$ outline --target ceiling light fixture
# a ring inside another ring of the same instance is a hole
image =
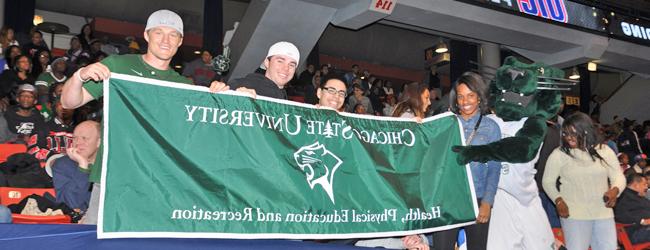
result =
[[[569,79],[574,80],[580,79],[580,75],[577,69],[577,67],[573,67],[573,68],[570,75],[569,74]]]
[[[597,64],[594,62],[589,62],[587,65],[587,69],[592,72],[598,71],[597,70]]]
[[[42,23],[44,22],[44,18],[42,16],[38,15],[34,15],[33,22],[34,25],[37,26]]]
[[[435,52],[438,53],[445,53],[449,51],[449,50],[445,42],[441,40],[436,47]]]

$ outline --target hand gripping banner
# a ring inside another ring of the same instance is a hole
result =
[[[233,92],[218,94],[209,93],[205,87],[192,86],[112,73],[111,79],[105,82],[103,160],[102,184],[98,238],[145,237],[332,239],[394,236],[437,231],[473,223],[477,213],[477,205],[467,167],[459,165],[450,147],[462,144],[462,133],[456,117],[448,113],[425,119],[422,123],[407,119],[355,115],[293,102],[259,96],[255,99]]]

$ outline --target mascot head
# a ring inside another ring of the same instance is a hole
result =
[[[566,80],[563,80],[564,72],[559,69],[547,66],[541,63],[527,64],[523,63],[512,57],[507,57],[503,65],[497,70],[496,75],[490,86],[490,96],[489,101],[491,107],[497,115],[506,121],[515,121],[527,117],[536,116],[546,120],[551,118],[556,115],[559,110],[561,102],[561,97],[559,85],[566,84]]]

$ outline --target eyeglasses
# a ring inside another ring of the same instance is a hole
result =
[[[341,90],[337,90],[336,88],[330,87],[322,87],[323,90],[327,91],[327,93],[334,95],[339,95],[337,96],[345,98],[347,95],[347,93],[345,91]]]
[[[562,133],[561,131],[561,136],[564,137],[570,136],[571,137],[577,137],[578,135],[578,133],[574,132],[563,131]]]

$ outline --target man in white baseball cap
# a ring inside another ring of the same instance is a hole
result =
[[[273,44],[269,49],[267,55],[263,61],[263,65],[266,70],[264,74],[253,73],[249,74],[243,78],[235,79],[229,82],[230,88],[240,90],[244,89],[249,90],[253,90],[258,95],[281,99],[288,99],[285,88],[286,84],[294,77],[295,71],[300,59],[300,53],[298,49],[294,44],[284,41]]]
[[[180,16],[171,11],[162,9],[152,13],[149,17],[143,35],[148,44],[147,53],[142,55],[138,54],[116,55],[110,56],[99,62],[80,68],[66,82],[63,88],[61,100],[63,108],[70,109],[75,109],[92,100],[97,99],[103,96],[103,80],[109,78],[111,72],[180,83],[191,84],[191,80],[182,76],[172,69],[169,64],[183,41],[183,22]],[[82,221],[86,224],[96,224],[99,199],[101,169],[102,149],[100,148],[94,165],[90,167],[90,175],[89,180],[94,183],[89,207],[85,217]],[[229,89],[225,84],[213,81],[211,88],[214,92]]]

